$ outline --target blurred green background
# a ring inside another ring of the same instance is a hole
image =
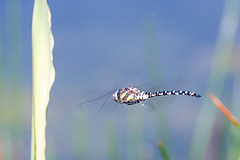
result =
[[[165,146],[170,158],[180,160],[191,159],[237,159],[240,155],[240,135],[238,130],[228,122],[207,97],[207,93],[211,92],[220,98],[239,120],[240,118],[240,60],[239,49],[240,35],[238,26],[240,5],[238,0],[206,0],[158,1],[154,0],[146,1],[71,1],[49,1],[52,15],[52,29],[55,41],[54,52],[54,61],[56,72],[56,79],[51,92],[51,96],[47,116],[47,139],[46,158],[59,160],[72,159],[96,159],[100,160],[111,159],[140,159],[149,160],[162,158],[157,147],[157,141],[161,140]],[[33,3],[26,0],[2,0],[0,4],[0,89],[0,159],[30,159],[31,119],[31,85],[32,81],[31,60],[31,26]],[[144,105],[127,106],[115,103],[110,94],[102,98],[80,106],[78,104],[101,96],[111,91],[129,85],[133,85],[148,91],[179,89],[186,89],[194,91],[202,95],[201,99],[192,98],[186,96],[153,98],[145,102]]]

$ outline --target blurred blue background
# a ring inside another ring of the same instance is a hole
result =
[[[55,42],[54,51],[54,63],[56,71],[56,79],[52,88],[50,101],[47,116],[47,144],[46,153],[47,159],[146,159],[162,159],[157,147],[157,141],[162,140],[172,159],[188,159],[198,116],[204,100],[206,100],[208,91],[215,92],[207,87],[212,68],[214,55],[219,37],[219,31],[224,12],[225,2],[221,0],[200,0],[192,1],[188,0],[176,1],[157,0],[143,1],[112,1],[108,0],[100,1],[50,1],[49,3],[52,16],[52,30]],[[33,1],[6,0],[0,2],[0,40],[1,62],[1,95],[0,132],[3,151],[5,159],[29,159],[30,157],[32,70],[31,69],[31,26],[33,6]],[[117,104],[112,100],[111,94],[92,102],[79,106],[80,103],[97,98],[111,91],[130,85],[136,86],[147,91],[153,91],[170,89],[188,89],[200,94],[204,97],[199,99],[182,96],[174,97],[161,97],[150,99],[143,105],[128,106]],[[218,147],[220,142],[210,139],[207,152],[203,155],[204,159],[218,159],[219,154]],[[223,117],[219,114],[214,122],[214,131],[219,131],[218,137],[223,134]],[[231,93],[232,73],[227,73],[226,78],[225,91]],[[239,42],[239,31],[235,33],[235,51]],[[231,104],[231,94],[224,99],[225,104]]]

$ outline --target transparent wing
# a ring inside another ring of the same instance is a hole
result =
[[[112,93],[115,91],[113,90],[111,91],[110,91],[96,98],[88,100],[89,101],[82,102],[77,105],[77,107],[80,107],[91,102],[97,101],[104,98],[109,99],[111,96],[112,98]]]

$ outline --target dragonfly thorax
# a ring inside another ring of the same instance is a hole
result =
[[[134,87],[129,86],[118,90],[112,95],[114,100],[118,103],[122,103],[130,105],[138,103],[141,101],[144,101],[146,96],[143,95],[145,95],[144,91],[140,91],[140,90]]]

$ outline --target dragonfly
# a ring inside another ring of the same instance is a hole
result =
[[[180,95],[185,95],[194,97],[199,98],[201,97],[201,95],[194,93],[196,92],[185,90],[172,90],[168,91],[168,90],[154,92],[150,92],[142,91],[140,89],[130,86],[128,86],[121,89],[116,90],[112,95],[113,99],[118,103],[122,104],[133,105],[144,101],[150,98],[160,96]]]
[[[114,101],[120,104],[133,105],[137,104],[146,100],[150,98],[161,96],[181,95],[184,95],[199,98],[202,96],[192,91],[184,90],[168,90],[152,92],[148,92],[144,91],[132,86],[128,86],[121,89],[119,89],[114,92],[112,90],[111,94],[113,92],[112,96]],[[84,102],[78,105],[79,106],[93,101],[98,100],[110,94],[108,93],[104,95],[95,99],[89,100],[91,101]]]

